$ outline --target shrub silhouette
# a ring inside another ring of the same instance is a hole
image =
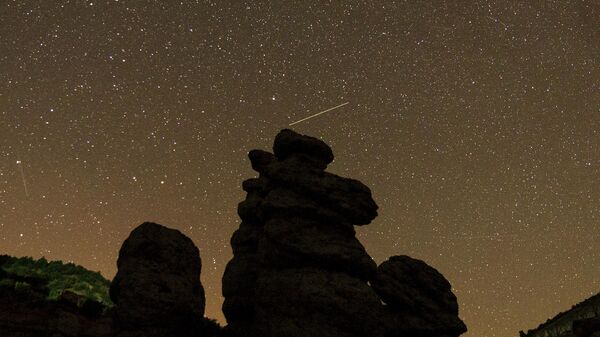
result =
[[[83,297],[98,302],[104,306],[109,307],[113,305],[108,295],[108,289],[111,281],[106,280],[100,273],[90,271],[80,266],[70,263],[65,264],[61,261],[53,261],[49,262],[43,257],[37,260],[30,257],[17,258],[4,255],[0,257],[0,289],[6,290],[10,288],[20,293],[36,294],[50,300],[57,300],[64,291],[70,291]]]

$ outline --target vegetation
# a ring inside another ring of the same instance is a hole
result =
[[[49,300],[58,300],[63,292],[68,291],[97,302],[107,307],[113,306],[108,294],[110,282],[97,272],[93,272],[72,263],[64,263],[60,261],[53,261],[49,262],[44,258],[35,260],[30,257],[19,258],[4,255],[0,257],[0,290],[13,290],[17,293],[26,293],[32,296]]]

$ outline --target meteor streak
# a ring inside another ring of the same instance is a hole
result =
[[[331,108],[325,110],[315,114],[302,119],[297,121],[290,124],[288,125],[290,126],[294,125],[312,118],[330,111],[341,107],[345,105],[349,104],[349,102],[346,102],[344,103]]]
[[[444,236],[438,236],[439,238],[450,239],[464,239],[468,240],[477,239],[485,239],[496,240],[500,241],[505,238],[513,237],[517,237],[519,235],[515,234],[503,234],[495,233],[497,234],[483,235],[466,235]]]
[[[27,197],[29,197],[28,189],[27,186],[24,171],[22,163],[20,160],[17,160],[16,162],[19,166],[21,175],[24,188],[26,196]]]

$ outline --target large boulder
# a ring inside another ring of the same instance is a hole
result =
[[[281,161],[273,161],[266,169],[265,175],[271,179],[272,183],[307,197],[320,204],[321,207],[335,211],[345,218],[345,222],[354,225],[367,225],[377,216],[377,206],[371,195],[370,189],[359,181],[338,176],[307,165],[305,159],[293,156]]]
[[[420,326],[430,334],[439,335],[457,336],[466,331],[466,327],[458,316],[458,305],[456,296],[452,293],[450,284],[445,277],[434,268],[422,261],[408,256],[393,256],[379,266],[376,275],[371,281],[371,285],[386,305],[399,316],[400,323],[404,325],[401,329],[406,329],[406,321],[414,322],[410,329],[420,330]]]
[[[301,135],[289,129],[284,129],[276,136],[273,148],[274,154],[280,161],[292,156],[299,156],[305,158],[312,164],[321,169],[325,169],[327,165],[333,161],[334,157],[332,150],[326,143],[316,138],[304,135]]]
[[[144,223],[133,230],[121,247],[117,263],[118,271],[110,287],[110,296],[115,305],[114,326],[117,336],[169,336],[178,337],[197,336],[203,320],[205,304],[204,291],[200,281],[201,261],[198,249],[191,240],[180,232],[154,223]]]

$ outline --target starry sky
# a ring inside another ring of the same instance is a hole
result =
[[[224,321],[221,311],[220,279],[231,254],[229,238],[240,222],[235,207],[245,196],[240,182],[255,175],[245,155],[251,148],[270,149],[276,132],[295,121],[345,102],[350,104],[293,126],[295,131],[324,139],[337,156],[329,171],[365,182],[381,209],[372,224],[358,229],[358,236],[377,263],[392,255],[406,254],[426,261],[448,277],[459,300],[460,313],[470,330],[465,336],[509,337],[533,327],[600,290],[600,256],[598,252],[600,213],[600,2],[596,1],[180,1],[56,1],[2,0],[0,6],[0,252],[74,262],[113,278],[119,246],[133,228],[147,219],[181,230],[200,247],[203,262],[202,281],[207,293],[207,316]]]

